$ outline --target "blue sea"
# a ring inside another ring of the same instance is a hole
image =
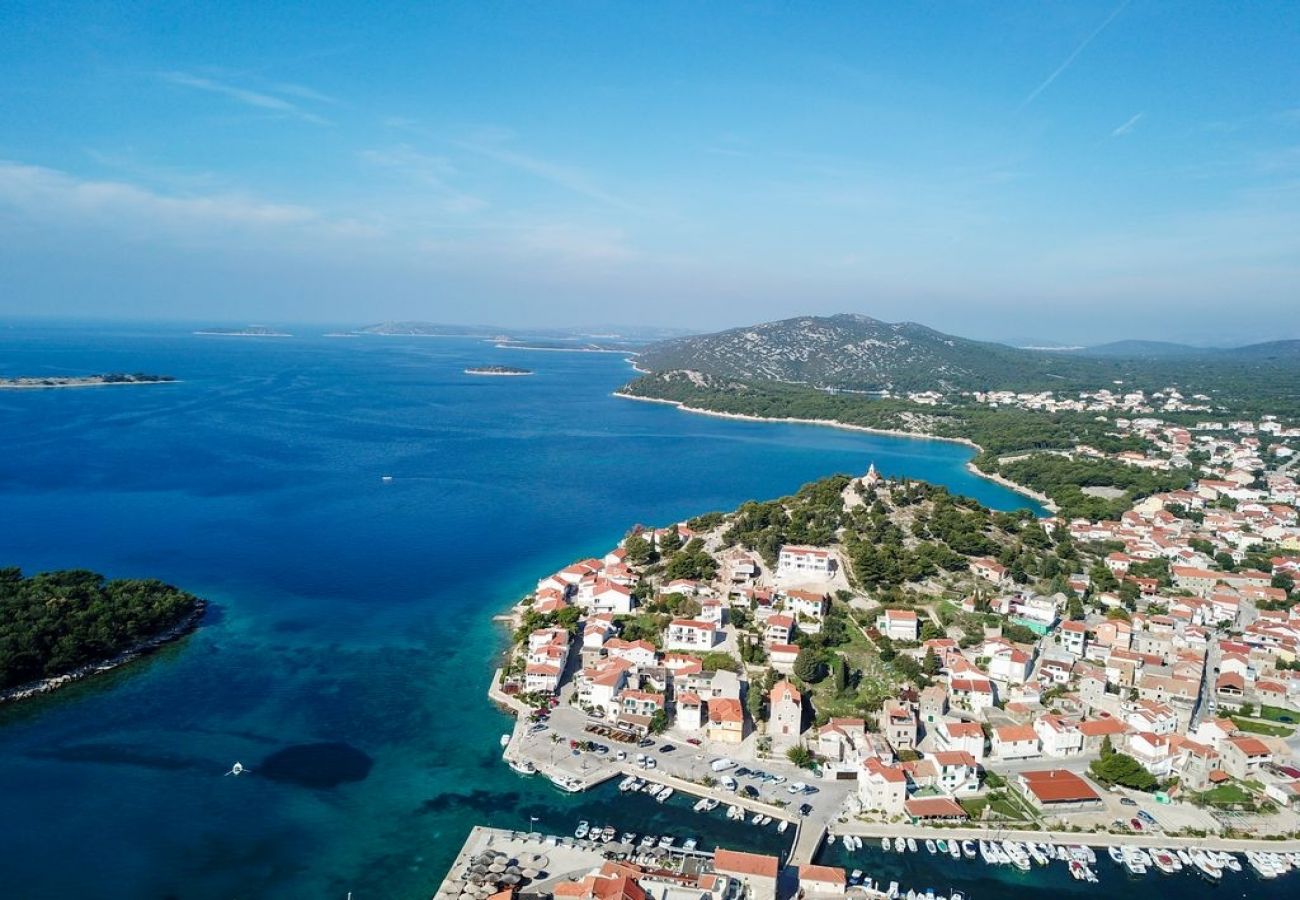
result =
[[[834,472],[861,473],[873,462],[883,473],[938,481],[1000,509],[1021,507],[1025,499],[967,473],[968,449],[947,443],[868,435],[821,427],[729,421],[611,396],[634,372],[620,355],[505,350],[474,339],[318,337],[310,328],[291,338],[200,337],[176,326],[23,326],[0,327],[0,376],[140,371],[175,375],[177,384],[0,392],[0,563],[29,571],[81,566],[115,577],[159,577],[206,597],[211,608],[200,631],[144,661],[43,698],[0,709],[0,882],[7,895],[28,898],[389,898],[430,896],[473,823],[569,832],[579,818],[769,851],[780,850],[778,835],[691,813],[688,798],[611,804],[612,787],[576,797],[511,772],[500,762],[498,738],[511,724],[483,696],[505,636],[491,620],[543,575],[576,558],[605,550],[635,523],[662,523],[785,493]],[[464,376],[466,365],[524,365],[537,373],[525,379]],[[253,770],[249,777],[223,777],[236,760]]]

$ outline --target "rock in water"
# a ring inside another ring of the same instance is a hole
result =
[[[323,742],[288,746],[270,755],[253,771],[272,780],[314,788],[332,788],[344,783],[365,780],[373,764],[372,758],[353,746],[340,742]]]

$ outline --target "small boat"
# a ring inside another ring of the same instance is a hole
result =
[[[628,775],[618,783],[618,790],[621,792],[626,792],[630,790],[635,780],[635,776]]]
[[[891,843],[889,837],[881,837],[881,846],[882,850],[887,851],[891,849]]]
[[[833,833],[829,833],[826,838],[827,845],[834,845],[836,841],[836,835]]]
[[[948,843],[948,852],[953,859],[958,860],[962,858],[962,853],[960,843],[957,839],[954,839]]]
[[[906,844],[904,838],[900,837],[896,837],[894,843],[895,852],[902,853],[906,848]]]
[[[506,763],[510,768],[517,773],[523,775],[530,775],[535,774],[537,770],[533,763],[527,760],[517,760],[511,759]]]
[[[1192,867],[1194,864],[1190,855],[1186,849],[1180,847],[1176,851],[1179,861],[1186,867]]]
[[[897,881],[891,881],[887,891],[887,896],[893,900],[899,896],[899,885]]]
[[[698,842],[696,838],[692,837],[686,839],[682,844],[682,849],[686,851],[693,851],[698,847]]]
[[[620,843],[628,845],[635,845],[637,840],[637,834],[633,832],[624,832],[620,838]]]
[[[928,853],[932,855],[937,854],[937,846],[934,840],[930,839],[925,839],[925,847]]]
[[[789,822],[786,820],[782,820],[777,824],[777,829],[778,833],[784,834],[787,830],[789,826]]]
[[[1164,874],[1174,874],[1180,866],[1178,866],[1176,858],[1161,850],[1155,850],[1150,854],[1154,864],[1159,871]]]
[[[849,885],[857,885],[861,883],[864,873],[859,869],[855,869],[849,874]]]
[[[589,822],[583,819],[577,826],[574,833],[574,837],[578,839],[582,839],[588,836],[590,828]]]
[[[511,740],[511,735],[507,734],[502,734],[500,737],[500,746],[503,748],[508,746]]]
[[[387,483],[393,481],[393,476],[385,474],[381,476],[381,481]]]
[[[1122,851],[1119,846],[1112,845],[1107,847],[1107,852],[1113,862],[1119,865],[1123,865],[1124,861],[1124,856]]]
[[[670,786],[666,786],[660,791],[656,797],[656,800],[661,803],[665,802],[675,793],[675,789]]]
[[[949,900],[964,900],[963,894],[959,891],[953,890],[950,896]]]
[[[645,834],[640,841],[640,846],[644,848],[653,847],[657,841],[657,836],[649,834]]]
[[[675,838],[671,835],[663,835],[658,842],[658,846],[665,849],[669,848],[675,843]]]
[[[1201,850],[1197,850],[1192,855],[1193,862],[1200,874],[1208,880],[1214,882],[1218,882],[1222,876],[1222,869],[1218,866]]]
[[[243,767],[241,762],[236,761],[225,775],[229,775],[238,776],[245,773],[247,770]]]
[[[579,779],[559,774],[548,775],[548,779],[556,786],[567,792],[573,793],[582,790],[582,783]]]
[[[971,840],[961,840],[960,847],[962,855],[965,859],[975,859],[977,852],[975,842]]]
[[[914,838],[908,837],[906,840],[906,844],[908,851],[913,853],[917,851],[917,844]]]
[[[1235,873],[1239,873],[1243,870],[1240,862],[1235,855],[1231,853],[1224,852],[1219,854],[1224,867]]]

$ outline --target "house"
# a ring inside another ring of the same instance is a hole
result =
[[[992,682],[983,677],[969,676],[951,678],[949,684],[949,697],[950,705],[977,714],[994,705],[995,696]]]
[[[681,692],[676,699],[676,724],[680,729],[688,731],[701,731],[704,726],[705,704],[698,694],[691,692]]]
[[[972,755],[963,751],[937,751],[928,757],[938,767],[938,786],[952,795],[964,795],[976,793],[980,788],[979,765]]]
[[[942,684],[932,684],[921,691],[919,697],[919,720],[927,726],[937,724],[947,711],[947,691]]]
[[[777,886],[780,863],[777,857],[718,848],[714,851],[713,870],[718,874],[734,878],[744,886],[744,893],[749,900],[775,900],[777,893]]]
[[[880,732],[896,752],[904,750],[914,750],[917,744],[918,728],[916,716],[910,706],[896,701],[887,701],[880,710]]]
[[[873,756],[864,759],[858,778],[858,789],[859,799],[865,811],[879,811],[889,817],[904,814],[907,795],[907,777],[900,767],[886,765]]]
[[[1054,769],[1022,772],[1016,776],[1016,782],[1027,799],[1041,811],[1047,813],[1096,809],[1103,805],[1101,797],[1084,778],[1068,770]]]
[[[876,627],[881,634],[894,640],[911,641],[917,640],[919,632],[919,620],[915,611],[904,609],[886,609],[883,614],[877,618]]]
[[[988,655],[988,673],[990,678],[1010,684],[1022,684],[1028,680],[1033,659],[1030,654],[1008,643],[999,643]]]
[[[997,726],[992,729],[991,751],[993,756],[1002,760],[1020,759],[1040,756],[1039,735],[1031,724]]]
[[[1110,739],[1112,748],[1118,747],[1123,736],[1128,730],[1124,722],[1114,717],[1108,717],[1081,721],[1076,727],[1082,736],[1084,753],[1098,753],[1108,736]]]
[[[1128,742],[1128,753],[1153,775],[1159,778],[1166,778],[1173,772],[1174,751],[1170,735],[1158,735],[1146,732],[1138,732],[1130,735]]]
[[[739,699],[719,698],[707,700],[708,721],[707,732],[708,739],[725,743],[741,743],[745,736],[745,720],[743,707]]]
[[[800,865],[798,870],[799,874],[799,892],[804,897],[844,897],[847,890],[847,878],[844,868],[815,865]]]
[[[1272,754],[1267,745],[1258,738],[1247,736],[1226,738],[1219,748],[1222,769],[1230,775],[1239,779],[1253,778],[1258,776],[1266,765],[1272,763]]]
[[[649,719],[653,717],[656,712],[666,711],[666,700],[662,693],[647,691],[625,689],[618,696],[617,700],[622,717],[631,717]]]
[[[969,571],[975,576],[999,585],[1010,580],[1007,569],[995,560],[990,558],[976,558],[969,561]]]
[[[578,683],[578,698],[580,703],[589,708],[602,710],[606,713],[613,713],[618,709],[614,699],[627,685],[630,671],[634,668],[627,660],[607,658],[584,670]]]
[[[768,651],[770,665],[777,671],[788,674],[792,672],[794,663],[801,649],[797,644],[776,643],[769,646]]]
[[[1083,749],[1083,736],[1075,724],[1058,715],[1042,715],[1035,720],[1032,727],[1039,739],[1042,754],[1051,757],[1067,757],[1081,754]]]
[[[718,642],[719,634],[714,623],[688,619],[673,619],[665,631],[664,641],[665,649],[696,650],[710,651]]]
[[[767,730],[775,750],[784,751],[798,744],[802,730],[803,706],[802,696],[787,679],[776,683],[769,692],[769,718]]]
[[[866,745],[865,721],[861,718],[845,717],[837,717],[832,719],[818,730],[815,750],[818,756],[834,768],[836,774],[845,770],[839,766],[853,764],[852,776],[856,777],[856,766]]]
[[[782,645],[790,643],[795,625],[795,620],[788,616],[778,614],[769,616],[764,625],[764,640],[771,645]]]
[[[631,612],[635,603],[630,588],[626,585],[599,578],[592,585],[588,606],[592,612],[624,615]],[[585,598],[585,592],[579,592],[579,603]]]
[[[525,671],[524,689],[526,692],[551,693],[558,691],[562,669],[553,665],[542,663],[531,663],[526,666]]]
[[[822,548],[794,545],[784,545],[779,552],[777,571],[778,575],[809,577],[823,579],[831,577],[837,569],[836,559],[832,551]]]
[[[941,720],[936,727],[936,744],[942,750],[966,752],[977,762],[983,760],[985,753],[985,739],[982,727],[979,723],[951,720]]]
[[[1085,655],[1087,629],[1082,621],[1064,621],[1060,627],[1059,633],[1062,648],[1073,656],[1081,658]]]
[[[825,594],[800,590],[790,590],[783,593],[785,609],[799,622],[802,629],[812,634],[820,631],[821,623],[829,608],[829,600]]]
[[[643,640],[629,641],[618,638],[611,638],[605,642],[604,647],[607,656],[611,658],[623,659],[638,667],[649,667],[655,664],[657,653],[655,646],[651,643]]]

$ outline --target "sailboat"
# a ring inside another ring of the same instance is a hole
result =
[[[231,775],[238,776],[245,773],[247,770],[243,767],[241,763],[237,761],[233,765],[231,769],[224,775]]]

